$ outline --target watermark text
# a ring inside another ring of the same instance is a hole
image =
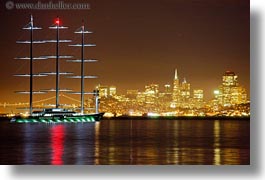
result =
[[[52,2],[54,1],[45,2],[45,3],[40,1],[33,3],[24,3],[9,1],[7,1],[5,5],[6,7],[6,9],[11,10],[15,9],[20,10],[86,10],[90,9],[90,4],[88,3],[71,3],[62,1]]]

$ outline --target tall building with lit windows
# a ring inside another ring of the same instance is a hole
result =
[[[157,84],[149,84],[151,85],[146,85],[145,87],[145,91],[146,103],[151,103],[151,104],[155,103],[156,99],[157,100],[159,92],[159,85]]]
[[[178,76],[178,72],[176,68],[175,70],[175,74],[173,84],[172,100],[173,102],[172,107],[179,107],[181,104],[181,90],[180,81]]]
[[[194,89],[193,92],[193,99],[197,101],[198,102],[202,102],[204,97],[203,90],[201,89]]]
[[[186,81],[185,77],[183,81],[181,84],[181,102],[180,100],[181,104],[180,107],[183,108],[189,108],[190,106],[190,84]]]
[[[226,71],[222,77],[222,84],[219,88],[218,92],[216,95],[216,99],[217,99],[219,104],[223,106],[228,106],[245,103],[247,102],[247,94],[245,88],[241,87],[238,82],[238,77],[235,73],[230,71]]]
[[[194,89],[193,92],[193,104],[195,108],[202,108],[204,105],[204,91],[201,89]]]
[[[235,73],[230,71],[226,71],[222,78],[222,85],[225,87],[234,87],[238,86],[238,77]]]
[[[181,85],[181,93],[182,101],[185,102],[190,98],[190,83],[187,83],[186,79],[184,77],[184,79]]]

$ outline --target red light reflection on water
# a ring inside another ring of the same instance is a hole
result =
[[[53,126],[51,129],[51,143],[52,155],[52,159],[51,164],[54,165],[61,165],[63,164],[62,155],[63,157],[64,143],[64,126],[62,125],[56,125],[58,126]]]

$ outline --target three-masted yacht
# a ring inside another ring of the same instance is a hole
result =
[[[29,77],[29,91],[15,91],[18,93],[25,94],[29,94],[29,117],[23,117],[19,116],[11,119],[11,122],[22,123],[64,123],[91,122],[100,121],[105,113],[99,113],[99,93],[97,89],[92,92],[85,92],[85,79],[92,78],[96,78],[96,76],[91,76],[85,75],[85,63],[95,62],[98,60],[90,59],[85,59],[84,54],[84,48],[89,47],[96,46],[93,44],[85,44],[85,34],[93,33],[85,30],[84,21],[80,28],[74,33],[81,34],[81,44],[69,45],[70,46],[81,47],[81,52],[80,59],[72,60],[66,60],[69,62],[80,63],[80,75],[72,75],[74,73],[64,72],[60,72],[60,59],[71,59],[73,56],[66,56],[60,55],[60,51],[59,47],[60,43],[67,43],[72,41],[70,40],[61,40],[59,34],[60,34],[60,30],[67,29],[67,27],[61,25],[59,17],[57,17],[56,21],[49,29],[56,30],[56,40],[49,40],[37,41],[33,39],[33,34],[34,30],[39,30],[39,27],[34,27],[33,21],[33,17],[31,14],[30,22],[22,29],[29,30],[30,34],[30,41],[17,41],[17,43],[30,44],[30,53],[29,57],[16,58],[14,59],[29,60],[30,70],[29,74],[19,74],[14,76]],[[41,111],[33,111],[33,94],[42,94],[50,91],[56,93],[56,100],[54,108],[46,108]],[[64,92],[72,94],[76,94],[80,95],[80,111],[78,112],[69,109],[61,108],[60,101],[59,103],[60,92]],[[39,91],[33,91],[33,78],[36,77],[48,76],[51,75],[55,75],[56,81],[56,85],[55,89],[51,89]],[[42,44],[44,43],[56,43],[56,52],[55,56],[49,56],[33,57],[33,44]],[[36,74],[33,74],[33,62],[36,60],[47,60],[50,59],[55,59],[56,65],[56,71]],[[81,83],[80,92],[72,92],[68,89],[60,89],[60,75],[70,75],[68,78],[80,79]],[[95,101],[95,113],[85,113],[84,100],[84,96],[87,94],[94,95]]]

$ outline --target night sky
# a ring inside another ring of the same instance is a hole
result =
[[[95,33],[86,37],[86,42],[96,43],[97,47],[86,48],[85,57],[99,59],[98,63],[86,65],[87,75],[98,75],[100,79],[86,80],[87,90],[91,90],[98,84],[116,86],[118,93],[125,93],[127,89],[138,89],[143,91],[146,84],[155,83],[159,84],[162,90],[165,83],[173,84],[174,71],[177,67],[181,79],[185,77],[193,89],[203,89],[207,100],[213,97],[211,92],[221,84],[221,77],[226,70],[234,71],[239,77],[239,83],[246,88],[249,94],[250,84],[249,35],[250,31],[249,25],[250,17],[249,0],[114,0],[92,0],[88,1],[80,0],[63,2],[90,2],[91,10],[7,10],[5,7],[6,1],[1,0],[1,35],[0,45],[1,49],[0,74],[0,102],[13,102],[22,101],[27,102],[28,98],[24,95],[18,95],[12,92],[19,90],[28,90],[27,78],[15,77],[11,74],[28,73],[28,65],[26,61],[13,60],[18,56],[29,56],[29,49],[27,45],[16,44],[16,40],[25,40],[29,38],[29,32],[20,29],[29,22],[29,15],[34,14],[34,25],[45,29],[36,32],[34,36],[36,40],[55,38],[55,30],[49,30],[48,26],[52,25],[57,15],[61,18],[63,25],[70,27],[61,33],[62,39],[72,39],[74,44],[80,42],[80,36],[73,33],[81,24],[84,18],[86,27]],[[54,88],[55,79],[51,77],[37,78],[34,90]],[[48,60],[35,63],[35,72],[46,72],[55,70],[55,60]],[[53,55],[55,51],[55,45],[47,44],[34,46],[34,55]],[[68,48],[66,44],[61,46],[62,55],[73,55],[80,59],[80,49],[74,47]],[[79,90],[79,81],[70,79],[62,79],[61,87]],[[78,64],[62,62],[62,70],[78,73],[79,68]],[[50,94],[33,98],[35,100],[55,95]]]

